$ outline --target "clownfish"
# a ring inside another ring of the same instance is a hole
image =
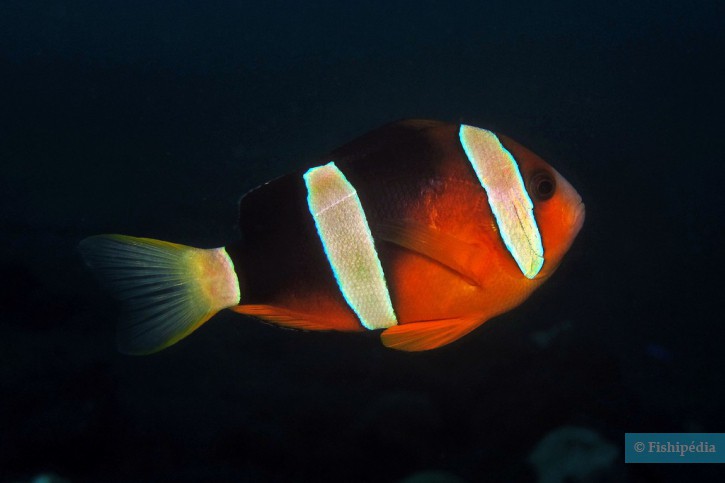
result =
[[[384,346],[407,351],[421,351],[440,347],[462,337],[491,318],[518,306],[556,270],[581,228],[585,217],[584,203],[573,187],[545,161],[508,137],[475,127],[425,120],[409,120],[391,123],[349,142],[307,168],[278,178],[249,192],[239,201],[241,240],[222,248],[201,249],[164,241],[120,235],[91,236],[78,245],[85,260],[101,281],[127,306],[118,330],[119,351],[135,355],[157,352],[183,339],[224,308],[280,326],[306,330],[366,331],[379,329]]]

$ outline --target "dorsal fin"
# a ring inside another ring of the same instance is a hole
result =
[[[389,149],[393,145],[409,142],[419,136],[423,136],[426,130],[448,125],[439,121],[422,119],[408,119],[390,123],[363,135],[334,150],[327,156],[334,161],[349,161],[367,156],[383,148]]]

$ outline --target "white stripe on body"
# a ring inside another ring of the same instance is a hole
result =
[[[362,206],[355,189],[333,162],[310,169],[303,175],[307,190],[307,199],[309,210],[313,217],[318,234],[338,285],[347,303],[357,316],[364,327],[371,330],[385,328],[397,325],[397,321],[381,264],[376,251],[373,238]]]
[[[544,252],[540,234],[533,211],[533,204],[526,190],[518,165],[512,155],[504,148],[495,134],[490,131],[466,125],[460,125],[459,138],[466,155],[487,195],[489,204],[496,220],[503,242],[526,278],[532,279],[539,273],[544,261]]]

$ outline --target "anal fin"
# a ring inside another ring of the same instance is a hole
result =
[[[484,321],[474,317],[470,317],[408,323],[391,327],[385,330],[381,335],[381,340],[386,347],[406,351],[423,351],[437,348],[448,344],[464,336],[483,323]]]
[[[230,308],[235,312],[261,319],[280,326],[302,330],[321,331],[335,330],[337,327],[327,318],[275,306],[259,304],[243,304]]]

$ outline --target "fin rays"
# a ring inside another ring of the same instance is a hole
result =
[[[406,351],[423,351],[437,348],[448,344],[466,335],[484,322],[476,317],[463,317],[459,318],[447,319],[437,321],[425,321],[403,324],[386,329],[381,335],[381,340],[386,347]]]
[[[156,240],[118,235],[103,235],[88,238],[82,241],[79,248],[86,261],[100,280],[124,306],[126,311],[118,327],[118,345],[121,352],[132,354],[146,354],[156,352],[177,342],[198,328],[219,310],[239,302],[239,288],[231,261],[222,249],[204,250]]]

